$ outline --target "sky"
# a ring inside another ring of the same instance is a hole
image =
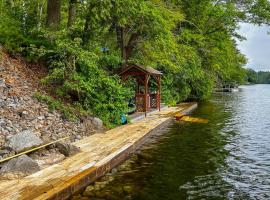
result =
[[[239,32],[242,36],[246,37],[247,40],[242,41],[238,41],[238,47],[243,54],[248,58],[248,62],[247,67],[250,68],[254,69],[256,71],[270,71],[270,35],[268,35],[268,32],[270,32],[270,27],[268,26],[256,26],[249,24],[240,24],[241,28]]]

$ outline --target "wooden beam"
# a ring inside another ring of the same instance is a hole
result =
[[[157,105],[159,109],[160,112],[161,110],[161,76],[160,75],[157,77],[158,81],[158,88],[157,103],[159,105]]]
[[[120,76],[143,76],[146,74],[142,72],[137,72],[133,71],[135,72],[128,72],[130,71],[124,73]]]
[[[144,80],[145,82],[144,77],[138,76],[136,78],[138,83],[142,83],[140,84],[144,85]]]
[[[145,89],[144,96],[144,104],[145,114],[145,118],[147,115],[147,111],[148,105],[147,101],[148,103],[148,97],[147,99],[148,95],[148,89],[149,75],[147,74],[145,74],[145,81],[144,85]]]

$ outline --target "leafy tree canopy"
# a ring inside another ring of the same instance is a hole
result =
[[[238,32],[240,22],[259,24],[270,24],[270,4],[268,0],[159,0],[54,0],[1,0],[0,5],[0,43],[13,53],[20,53],[30,61],[42,63],[51,71],[43,81],[44,84],[53,85],[51,92],[55,97],[64,100],[72,105],[79,105],[84,110],[100,117],[109,125],[117,123],[120,115],[126,112],[128,99],[132,97],[133,88],[121,82],[116,72],[130,62],[153,66],[164,73],[162,84],[162,100],[170,105],[186,99],[192,99],[203,100],[209,97],[214,87],[225,82],[237,81],[239,83],[245,82],[246,74],[254,74],[249,71],[242,69],[246,62],[246,58],[237,48],[236,39],[244,39]]]

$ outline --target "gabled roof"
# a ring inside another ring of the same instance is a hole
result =
[[[159,71],[151,67],[147,67],[146,65],[146,67],[133,64],[134,65],[131,65],[127,67],[121,72],[120,72],[119,76],[120,75],[134,68],[135,68],[141,71],[146,74],[155,75],[162,75],[162,72]]]

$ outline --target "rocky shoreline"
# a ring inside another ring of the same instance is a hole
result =
[[[4,163],[0,163],[0,173],[1,177],[14,178],[12,175],[4,176],[10,172],[21,175],[19,177],[31,174],[28,170],[23,170],[21,166],[26,162],[32,166],[35,162],[40,169],[58,162],[71,154],[64,151],[68,149],[72,151],[71,143],[93,134],[103,132],[104,127],[101,120],[94,117],[90,117],[72,122],[65,119],[61,116],[60,112],[56,111],[50,112],[47,105],[38,101],[33,96],[35,92],[42,90],[39,85],[40,79],[44,75],[39,68],[19,59],[14,59],[2,52],[0,63],[0,161],[6,158],[29,149],[63,138],[68,136],[70,138],[63,143],[59,143],[39,150],[27,156],[16,158]],[[33,167],[32,173],[38,168]]]

